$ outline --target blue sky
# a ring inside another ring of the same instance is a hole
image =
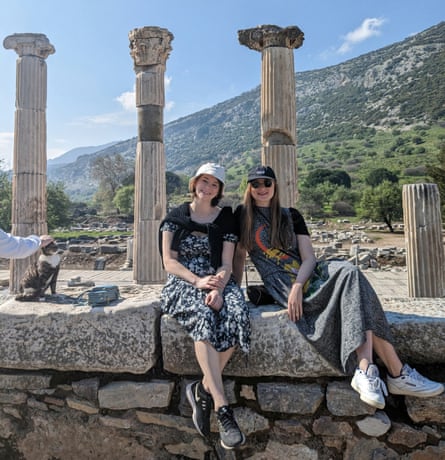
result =
[[[312,70],[336,64],[396,42],[445,20],[445,5],[443,0],[350,0],[305,0],[171,0],[167,1],[143,0],[9,0],[7,8],[4,4],[0,17],[0,44],[9,35],[16,33],[44,33],[57,51],[46,59],[48,72],[47,123],[47,140],[48,158],[53,158],[73,148],[98,145],[130,138],[137,135],[134,90],[135,76],[129,50],[128,32],[134,28],[146,26],[164,27],[173,33],[172,50],[166,66],[166,104],[163,121],[168,122],[211,106],[250,90],[260,84],[261,54],[239,44],[237,31],[263,24],[272,24],[284,27],[296,25],[305,33],[304,45],[294,52],[296,71]],[[0,158],[8,168],[12,156],[15,101],[16,51],[5,49],[2,44],[0,51]]]

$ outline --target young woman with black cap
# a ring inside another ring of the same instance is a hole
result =
[[[261,166],[248,171],[248,182],[243,204],[234,211],[240,227],[240,240],[237,246],[234,261],[234,277],[241,284],[245,258],[247,252],[259,273],[268,292],[278,304],[287,309],[289,317],[321,355],[342,372],[354,375],[351,384],[364,402],[381,409],[385,406],[386,384],[379,378],[379,370],[373,362],[373,350],[388,368],[387,383],[389,391],[394,394],[424,397],[434,396],[443,392],[444,388],[442,384],[428,380],[406,364],[402,364],[392,344],[391,332],[381,305],[376,293],[357,267],[348,262],[336,260],[325,263],[317,263],[308,230],[302,215],[295,208],[284,208],[280,206],[277,179],[273,170],[267,166]]]
[[[222,446],[227,449],[235,448],[245,443],[245,437],[239,428],[224,393],[222,374],[224,368],[237,347],[247,353],[249,349],[250,331],[249,310],[241,290],[232,277],[232,262],[236,241],[236,224],[231,208],[217,206],[222,196],[225,177],[224,168],[214,163],[208,163],[201,166],[190,181],[189,188],[192,195],[192,202],[183,204],[169,213],[161,224],[162,252],[163,262],[168,275],[168,280],[162,291],[161,302],[163,312],[172,315],[183,326],[194,342],[196,358],[203,373],[203,379],[187,385],[186,394],[193,411],[193,421],[199,433],[207,438],[210,434],[210,415],[213,406],[216,413]]]

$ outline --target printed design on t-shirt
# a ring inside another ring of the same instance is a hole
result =
[[[255,241],[259,249],[265,254],[267,258],[273,261],[283,268],[287,273],[291,274],[293,281],[296,279],[300,266],[301,265],[297,259],[279,249],[275,248],[267,247],[265,243],[264,244],[262,240],[262,236],[267,237],[266,224],[261,224],[257,229],[255,233]],[[308,288],[311,280],[307,280],[304,286],[303,291],[305,293]]]

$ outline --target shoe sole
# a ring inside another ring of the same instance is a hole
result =
[[[421,393],[403,391],[403,390],[396,387],[390,387],[388,384],[388,390],[391,394],[398,395],[409,396],[421,398],[426,398],[441,395],[444,391],[444,387],[439,387],[430,391],[426,392],[425,391]]]
[[[186,396],[192,409],[192,419],[195,427],[198,432],[201,436],[206,437],[202,431],[201,430],[197,422],[197,408],[193,394],[192,387],[192,385],[188,385],[186,388]]]
[[[245,437],[244,433],[241,432],[242,436],[242,440],[237,444],[233,446],[227,446],[221,439],[220,441],[223,448],[227,450],[233,450],[244,445],[246,441],[246,437]]]
[[[369,399],[365,396],[360,393],[358,385],[356,384],[354,378],[351,382],[351,384],[352,388],[359,394],[360,398],[360,400],[371,406],[379,409],[383,409],[385,406],[385,402],[381,403],[378,402],[374,400]]]

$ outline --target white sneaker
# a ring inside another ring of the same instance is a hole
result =
[[[441,394],[444,390],[444,385],[440,383],[432,381],[424,377],[415,370],[410,367],[409,365],[405,364],[402,369],[400,377],[393,378],[388,375],[387,380],[388,389],[391,394],[404,395],[420,397],[432,397]]]
[[[385,401],[384,396],[388,395],[385,383],[380,378],[377,366],[373,364],[369,364],[366,372],[365,372],[358,368],[355,372],[351,384],[352,388],[358,392],[361,400],[370,405],[379,409],[383,409],[385,406]]]

